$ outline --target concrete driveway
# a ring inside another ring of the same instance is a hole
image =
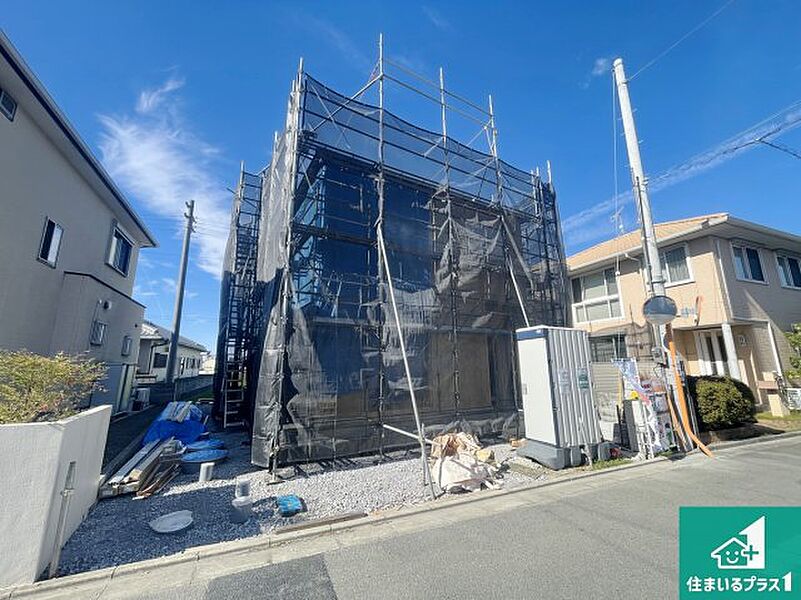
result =
[[[801,498],[801,437],[790,437],[723,449],[711,460],[699,454],[675,461],[665,461],[566,482],[405,515],[359,527],[335,528],[326,533],[268,547],[221,552],[210,547],[193,560],[142,569],[128,569],[95,581],[77,582],[70,588],[42,588],[36,597],[149,598],[296,598],[300,599],[427,598],[676,598],[678,506],[691,505],[798,505]]]

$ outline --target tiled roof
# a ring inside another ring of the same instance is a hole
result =
[[[638,251],[641,247],[641,238],[640,231],[636,230],[598,244],[567,257],[567,265],[570,270],[602,262],[624,253]],[[655,224],[655,231],[658,242],[663,240],[670,239],[695,231],[706,225],[714,225],[725,222],[729,219],[728,213],[715,213],[706,215]]]
[[[145,320],[143,326],[143,331],[140,339],[160,339],[168,341],[172,338],[172,332],[168,329],[149,321]],[[207,349],[201,344],[183,336],[179,336],[179,346],[182,346],[196,349],[203,352],[207,352]],[[147,329],[153,330],[151,332],[144,331]]]

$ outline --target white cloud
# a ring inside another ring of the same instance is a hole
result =
[[[424,5],[422,8],[423,13],[434,26],[442,31],[448,32],[452,30],[452,26],[450,22],[443,17],[438,11],[431,7]]]
[[[650,179],[648,189],[653,194],[710,170],[742,153],[759,146],[758,139],[772,137],[801,126],[801,102],[798,102],[707,150],[702,152]],[[563,219],[562,228],[566,242],[572,245],[576,245],[599,240],[615,233],[611,218],[615,206],[626,208],[632,202],[633,196],[631,190],[618,195],[616,204],[614,197],[610,198]]]
[[[615,226],[612,218],[616,208],[615,198],[613,197],[565,218],[562,223],[563,233],[566,243],[573,246],[599,240],[615,234]],[[617,202],[617,211],[631,203],[632,197],[631,192],[619,194]]]
[[[303,21],[307,27],[311,29],[325,39],[347,60],[355,67],[360,70],[369,70],[375,62],[366,56],[346,33],[331,23],[311,16],[304,16]]]
[[[595,59],[591,73],[592,77],[598,77],[609,74],[611,67],[612,63],[612,59],[608,57],[600,57]]]
[[[200,223],[225,224],[229,222],[230,193],[225,190],[225,185],[211,176],[213,161],[220,152],[192,131],[184,122],[175,93],[183,87],[183,80],[171,78],[159,87],[141,92],[133,114],[119,116],[99,115],[103,130],[100,141],[100,147],[105,167],[127,192],[154,214],[174,219],[177,232],[183,229],[185,201],[195,199],[195,213]],[[225,227],[215,227],[199,232],[193,239],[197,252],[197,266],[216,277],[220,277],[227,235]]]
[[[170,93],[179,89],[185,84],[184,79],[170,78],[160,87],[150,90],[144,90],[140,93],[136,108],[137,112],[143,114],[151,113],[160,106],[161,106],[166,98]]]

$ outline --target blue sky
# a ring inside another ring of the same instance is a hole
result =
[[[613,128],[610,59],[622,55],[630,76],[722,6],[724,1],[628,2],[365,3],[329,2],[41,2],[34,0],[5,0],[0,24],[155,232],[162,247],[142,252],[135,295],[148,306],[147,317],[167,326],[171,320],[184,200],[198,201],[198,234],[192,251],[182,333],[212,348],[216,334],[219,264],[227,226],[231,187],[235,185],[240,159],[253,171],[268,163],[273,132],[283,126],[289,84],[301,55],[309,73],[342,92],[354,92],[366,81],[376,57],[378,33],[384,31],[387,56],[433,78],[442,65],[450,88],[482,104],[491,92],[496,109],[501,157],[522,168],[533,168],[551,159],[569,253],[613,235]],[[791,0],[734,0],[715,18],[630,82],[646,173],[654,180],[652,199],[656,219],[665,220],[721,211],[800,234],[801,161],[775,150],[755,145],[709,161],[728,139],[801,100],[801,47],[798,43],[801,3]],[[399,116],[428,125],[438,114],[393,104]],[[622,136],[618,144],[618,188],[625,192],[630,184]],[[775,140],[801,150],[801,127],[785,131]],[[627,230],[637,225],[634,208],[622,198],[622,220]],[[778,119],[801,116],[786,110]]]

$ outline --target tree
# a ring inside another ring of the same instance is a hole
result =
[[[43,356],[26,351],[10,351],[0,350],[0,424],[57,420],[77,413],[80,401],[95,391],[103,391],[99,383],[107,371],[103,365],[82,355],[72,356],[60,353],[52,357]]]
[[[784,333],[791,347],[796,354],[790,357],[790,368],[786,370],[786,376],[790,379],[797,380],[801,380],[801,323],[796,323],[791,326],[792,331]]]

